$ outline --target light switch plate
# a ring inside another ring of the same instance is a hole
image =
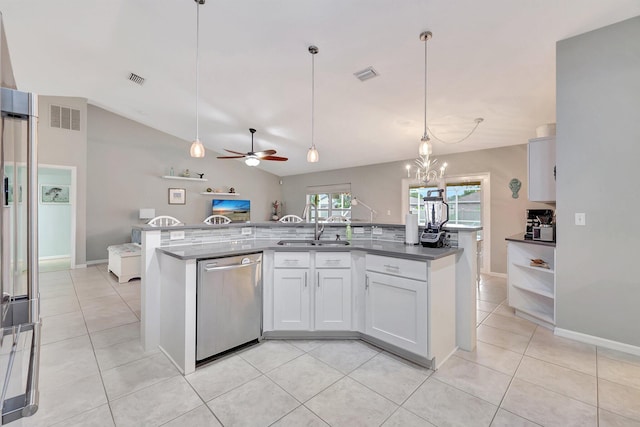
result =
[[[171,231],[170,234],[170,240],[181,240],[185,238],[185,232],[183,231]]]
[[[580,226],[585,226],[586,224],[586,214],[584,213],[575,213],[575,225]]]

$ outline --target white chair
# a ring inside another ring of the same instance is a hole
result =
[[[212,215],[208,217],[202,222],[212,225],[217,224],[227,224],[231,222],[231,219],[223,215]]]
[[[175,226],[182,225],[182,223],[177,219],[173,217],[164,215],[162,216],[158,216],[154,218],[147,222],[147,224],[153,226],[158,227]]]
[[[279,222],[288,223],[298,223],[303,222],[303,218],[299,217],[300,216],[289,214],[291,215],[286,215],[279,219]]]
[[[329,223],[351,223],[350,218],[342,216],[337,216],[339,215],[335,216],[332,216],[327,218],[324,222]]]

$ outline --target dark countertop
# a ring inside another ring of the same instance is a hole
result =
[[[271,222],[248,222],[210,225],[202,223],[196,224],[188,224],[175,226],[157,227],[145,224],[139,225],[135,225],[131,228],[144,231],[163,230],[176,230],[218,228],[225,228],[250,227],[254,226],[263,227],[288,227],[290,228],[314,226],[314,222],[308,223],[303,222],[299,223],[283,223],[276,221]],[[401,224],[373,223],[365,222],[353,222],[351,223],[318,223],[327,227],[346,227],[346,225],[351,225],[351,227],[359,227],[372,226],[400,228],[404,229],[405,225]],[[450,231],[478,231],[482,230],[482,226],[449,225],[445,225],[444,229]],[[424,228],[424,225],[419,228]]]
[[[222,243],[159,247],[155,251],[183,260],[197,259],[196,260],[252,253],[267,250],[272,250],[292,252],[302,252],[315,251],[330,252],[363,251],[373,254],[394,257],[424,261],[430,261],[456,254],[462,253],[463,249],[459,248],[427,248],[416,245],[407,245],[403,243],[369,241],[365,240],[359,241],[354,239],[349,246],[288,246],[276,245],[279,240],[263,239],[225,242]]]
[[[506,238],[505,239],[505,240],[510,241],[521,243],[525,243],[529,244],[540,245],[545,246],[556,247],[556,242],[541,241],[526,239],[524,239],[524,232],[522,233],[513,235]]]

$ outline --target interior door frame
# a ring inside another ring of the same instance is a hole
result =
[[[38,173],[40,168],[59,169],[69,170],[71,173],[70,198],[71,211],[70,238],[70,269],[76,269],[76,248],[77,244],[76,240],[77,214],[77,166],[46,164],[38,163]]]

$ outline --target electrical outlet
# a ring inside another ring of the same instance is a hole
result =
[[[580,226],[585,226],[586,224],[586,213],[575,213],[575,225]]]
[[[364,234],[364,228],[362,227],[354,227],[352,228],[353,234]]]
[[[387,210],[387,215],[390,216],[391,214],[391,210]]]
[[[378,227],[374,227],[372,230],[372,234],[375,235],[382,235],[382,229]]]
[[[185,238],[185,232],[183,231],[171,231],[170,234],[170,240],[181,240]]]
[[[251,235],[252,233],[252,228],[250,227],[243,227],[241,230],[241,234],[244,235]]]

